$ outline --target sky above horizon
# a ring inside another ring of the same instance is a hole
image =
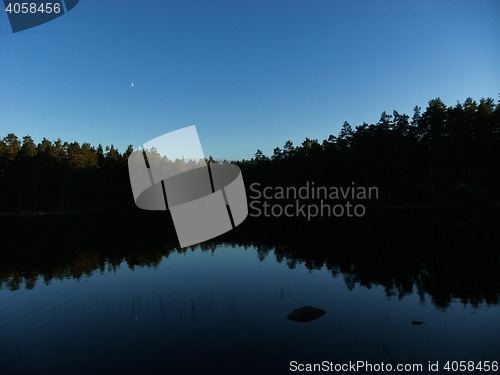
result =
[[[19,137],[30,134],[37,143],[45,139],[117,146],[122,153],[130,143],[135,147],[168,132],[195,124],[206,156],[229,159],[250,159],[258,148],[268,155],[291,139],[297,146],[307,137],[322,140],[338,133],[345,120],[353,126],[377,122],[382,111],[412,114],[415,105],[425,108],[429,100],[439,96],[448,107],[471,98],[491,97],[497,102],[500,89],[500,1],[274,1],[240,1],[80,0],[79,4],[66,15],[26,31],[12,33],[5,10],[0,11],[0,138],[12,132]]]

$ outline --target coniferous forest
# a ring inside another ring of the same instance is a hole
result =
[[[272,155],[266,155],[259,149],[251,160],[233,161],[241,167],[246,186],[257,181],[264,185],[297,186],[307,181],[313,181],[319,186],[346,186],[354,182],[358,185],[378,187],[380,194],[377,205],[462,205],[493,204],[500,201],[500,102],[496,104],[492,98],[481,98],[478,102],[470,98],[453,106],[447,106],[438,98],[429,101],[427,108],[415,107],[413,115],[383,112],[376,123],[365,123],[353,126],[345,122],[338,136],[332,135],[322,141],[306,138],[300,146],[287,141],[283,147],[276,147]],[[28,134],[21,139],[11,132],[0,141],[0,212],[60,211],[104,209],[122,210],[135,208],[128,178],[127,159],[133,149],[130,145],[123,154],[114,147],[93,146],[88,143],[43,140],[37,145]]]

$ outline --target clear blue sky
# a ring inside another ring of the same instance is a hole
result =
[[[270,156],[275,146],[281,146],[290,138],[296,146],[306,137],[322,139],[338,132],[344,120],[353,125],[376,122],[383,110],[411,114],[415,104],[425,108],[429,99],[440,97],[448,106],[468,98],[492,97],[497,101],[500,90],[500,1],[274,1],[270,0],[240,1],[80,0],[79,4],[66,15],[38,27],[12,34],[5,11],[0,12],[0,137],[14,131],[18,136],[31,135],[37,143],[43,138],[117,146],[122,152],[129,143],[137,146],[164,133],[193,124],[197,126],[205,154],[228,159],[251,158],[258,147]]]

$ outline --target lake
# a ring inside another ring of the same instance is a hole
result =
[[[443,367],[446,361],[498,361],[500,357],[500,258],[497,209],[487,211],[457,212],[397,211],[375,213],[363,219],[314,222],[288,221],[247,221],[239,228],[217,239],[186,249],[177,248],[168,217],[144,214],[116,217],[91,215],[53,216],[29,218],[2,218],[4,243],[1,251],[0,328],[0,367],[5,374],[54,373],[77,374],[100,373],[245,374],[290,373],[290,362],[305,363],[364,361],[374,364],[423,364],[425,373],[430,361]],[[327,313],[314,321],[302,323],[286,319],[291,310],[308,305],[323,309]]]

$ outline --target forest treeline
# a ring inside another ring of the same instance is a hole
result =
[[[254,158],[235,162],[242,170],[245,183],[259,182],[264,186],[298,186],[309,180],[324,186],[346,186],[354,182],[359,186],[377,186],[380,193],[379,204],[436,203],[490,203],[500,200],[500,104],[489,98],[483,98],[478,102],[470,98],[453,106],[447,106],[439,99],[430,100],[425,111],[416,106],[412,117],[394,111],[390,114],[383,112],[378,122],[371,124],[364,123],[354,127],[345,122],[339,134],[322,141],[306,138],[298,147],[288,140],[282,148],[276,147],[272,155],[268,156],[258,149]],[[43,140],[37,145],[29,135],[21,138],[10,132],[0,142],[0,211],[35,210],[64,210],[106,208],[121,209],[134,207],[128,176],[127,160],[133,149],[131,145],[122,154],[114,147],[93,146],[88,143]]]
[[[59,139],[53,142],[44,138],[37,146],[30,136],[24,136],[22,141],[11,132],[0,141],[0,211],[25,210],[65,210],[107,208],[119,207],[131,198],[127,167],[127,159],[133,150],[131,145],[122,154],[113,146],[104,148],[100,145],[96,148],[87,143],[80,144],[76,142],[68,143]]]
[[[449,108],[438,98],[429,101],[428,106],[424,111],[416,106],[412,117],[393,111],[391,115],[383,111],[378,122],[373,124],[364,123],[354,127],[345,121],[338,136],[331,135],[328,139],[321,141],[307,138],[297,148],[288,140],[282,148],[276,146],[272,156],[264,155],[261,150],[257,150],[255,158],[237,163],[244,170],[244,179],[274,186],[303,186],[305,181],[314,181],[317,186],[348,186],[353,182],[359,186],[375,186],[379,188],[381,204],[403,204],[410,203],[431,204],[462,203],[482,203],[498,201],[500,197],[500,102],[495,105],[492,98],[482,98],[479,103],[470,98]]]

